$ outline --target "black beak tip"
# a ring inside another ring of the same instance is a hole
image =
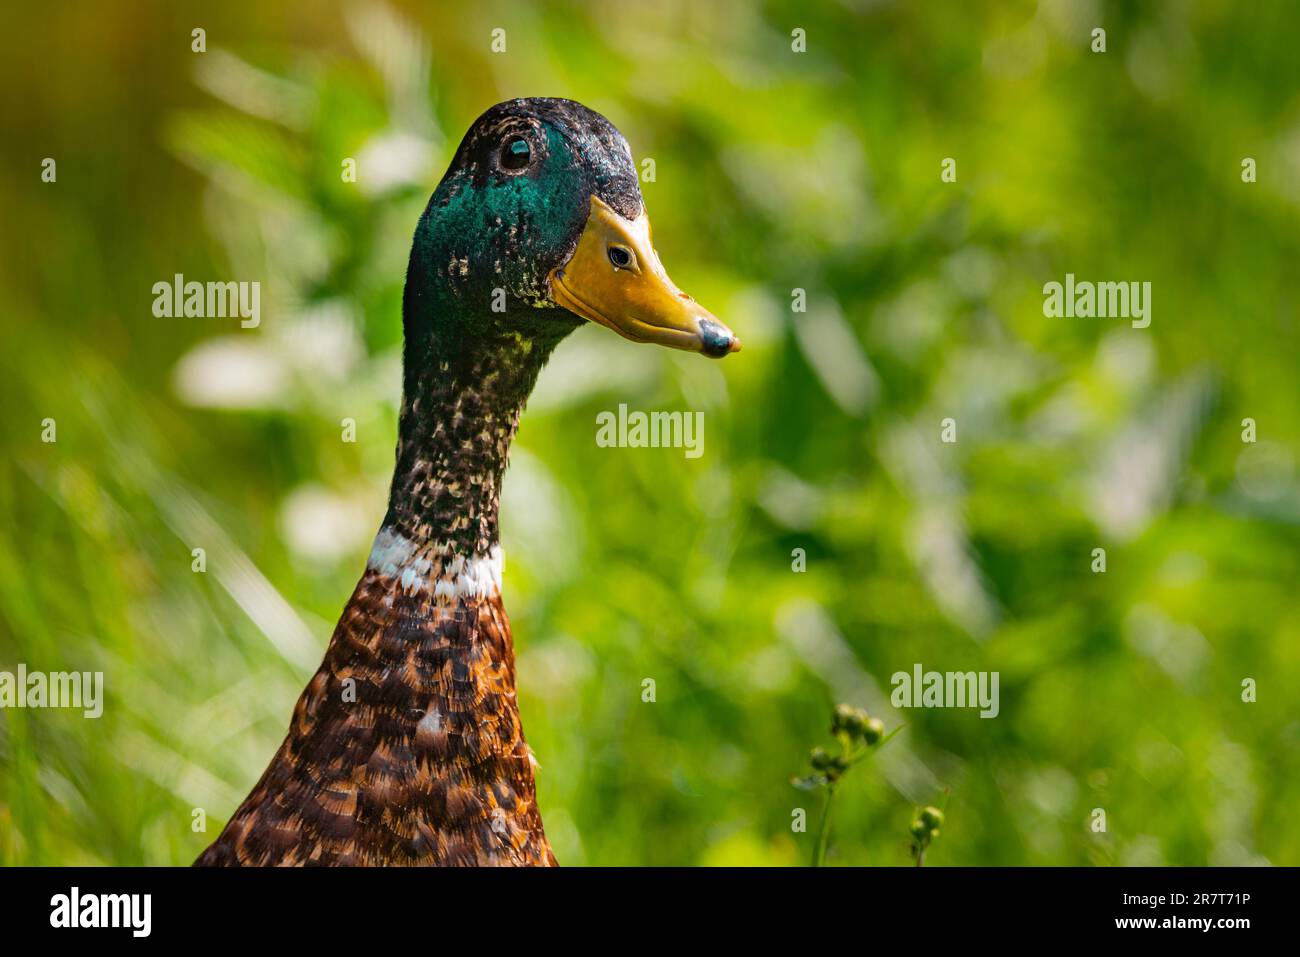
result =
[[[734,338],[730,332],[720,325],[707,319],[701,319],[699,323],[699,333],[702,343],[704,354],[715,358],[719,358],[728,354],[732,349]]]

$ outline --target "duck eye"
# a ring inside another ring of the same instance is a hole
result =
[[[502,149],[500,160],[501,167],[508,170],[520,170],[528,165],[531,155],[531,149],[528,141],[522,138],[509,141]]]
[[[615,267],[621,269],[630,267],[632,260],[632,256],[629,250],[624,246],[611,245],[608,250],[608,255],[611,262]]]

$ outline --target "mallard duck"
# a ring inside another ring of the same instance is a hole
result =
[[[657,257],[629,145],[608,119],[573,101],[533,97],[492,106],[469,129],[416,227],[403,294],[403,398],[389,506],[360,581],[344,609],[321,665],[297,702],[287,736],[257,784],[197,865],[555,865],[536,801],[532,756],[519,723],[512,635],[501,597],[502,557],[498,531],[499,494],[510,445],[538,374],[561,339],[589,320],[631,339],[721,357],[741,347],[731,330],[672,283]]]

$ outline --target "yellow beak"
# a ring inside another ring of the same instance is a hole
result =
[[[626,220],[600,199],[592,195],[588,221],[570,261],[552,271],[549,277],[554,302],[582,317],[605,326],[634,341],[649,342],[718,357],[740,350],[740,341],[722,322],[674,285],[664,269],[652,245],[649,221],[644,211],[635,221]]]

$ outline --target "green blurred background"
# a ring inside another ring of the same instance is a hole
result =
[[[1297,452],[1300,226],[1300,10],[1288,3],[863,3],[692,4],[132,3],[26,5],[5,13],[0,196],[0,670],[104,670],[108,703],[96,722],[69,711],[0,711],[0,863],[188,864],[213,836],[268,762],[358,575],[385,506],[399,395],[401,288],[413,225],[464,131],[483,109],[510,96],[570,96],[607,115],[657,172],[642,188],[672,276],[741,334],[746,350],[722,363],[631,344],[588,326],[561,345],[525,415],[503,496],[506,602],[514,624],[524,727],[541,764],[538,800],[562,864],[802,864],[809,860],[819,798],[790,787],[842,699],[906,728],[840,790],[830,864],[906,864],[912,810],[951,793],[929,864],[1300,864],[1300,550]],[[1001,672],[1001,715],[892,709],[888,677],[915,665]],[[597,448],[594,416],[618,406],[704,410],[706,454]],[[261,281],[263,323],[153,317],[151,285],[180,273],[188,279]],[[1153,323],[1043,318],[1043,283],[1078,278],[1153,283]],[[958,443],[939,442],[942,418],[957,419]],[[358,442],[340,442],[341,418],[357,419]],[[57,159],[57,183],[40,182],[42,158]],[[957,183],[940,182],[942,158],[957,159]],[[206,835],[190,831],[193,807],[210,815]],[[1258,161],[1258,183],[1242,183],[1242,158]],[[807,835],[790,829],[798,807],[811,812]],[[57,444],[40,442],[44,418],[57,420]],[[341,180],[343,158],[358,160],[358,183]],[[1107,52],[1089,50],[1095,26],[1107,29]],[[191,52],[192,28],[206,29],[207,53]],[[1258,702],[1242,703],[1242,679],[1258,681]],[[1090,572],[1095,547],[1107,549],[1107,573]],[[1244,417],[1256,419],[1259,442],[1242,443]],[[191,548],[202,546],[209,570],[191,572]],[[1107,833],[1091,832],[1092,809],[1107,811]],[[792,29],[806,30],[807,53],[791,52]],[[807,313],[791,312],[794,288],[807,290]],[[641,702],[643,678],[656,679],[657,702]]]

